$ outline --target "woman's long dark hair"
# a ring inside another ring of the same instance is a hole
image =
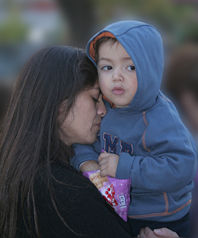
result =
[[[48,184],[51,172],[50,167],[52,161],[59,160],[68,165],[72,151],[71,147],[65,145],[59,140],[57,117],[60,104],[67,98],[67,102],[66,115],[72,106],[78,93],[88,87],[93,86],[96,82],[96,69],[87,58],[82,50],[64,46],[55,46],[47,48],[41,50],[33,56],[25,66],[17,81],[12,94],[8,110],[3,125],[4,129],[2,135],[0,146],[0,233],[2,238],[14,238],[16,234],[18,211],[22,211],[22,215],[25,216],[23,212],[26,207],[28,212],[33,205],[33,214],[26,214],[27,216],[32,217],[37,236],[39,236],[39,231],[37,222],[36,209],[34,202],[34,192],[33,188],[36,176],[41,167],[46,177],[46,186]]]

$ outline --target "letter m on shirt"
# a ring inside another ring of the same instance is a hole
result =
[[[104,133],[103,135],[104,141],[104,148],[106,152],[112,153],[116,154],[116,146],[118,142],[118,137],[117,137],[112,138],[112,136],[108,134]]]

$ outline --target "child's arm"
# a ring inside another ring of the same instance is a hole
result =
[[[155,155],[147,154],[149,155],[137,155],[131,156],[126,153],[121,153],[117,168],[116,175],[117,178],[124,179],[131,178],[132,183],[132,187],[136,187],[141,189],[145,189],[158,191],[165,192],[172,192],[182,188],[188,184],[192,183],[194,176],[196,168],[196,163],[194,163],[192,155],[184,155],[180,154],[174,155],[165,154]]]
[[[98,154],[94,147],[94,145],[87,145],[75,144],[74,147],[75,156],[70,160],[70,164],[75,168],[78,170],[84,171],[97,170],[98,168],[98,163],[97,158],[98,160]]]
[[[183,136],[181,132],[179,135],[175,135],[175,132],[167,132],[167,136],[161,136],[160,137],[161,133],[156,133],[157,129],[156,128],[155,134],[147,129],[143,144],[145,151],[139,154],[131,155],[125,152],[122,152],[121,151],[116,173],[116,177],[122,179],[131,178],[132,183],[132,187],[154,191],[165,192],[172,192],[183,188],[188,184],[191,186],[197,167],[197,155],[190,138]]]
[[[196,154],[192,147],[187,148],[187,144],[183,149],[180,145],[180,151],[175,145],[172,138],[169,142],[165,141],[163,143],[163,138],[159,138],[159,144],[155,143],[155,149],[151,152],[146,153],[141,155],[131,155],[125,152],[122,152],[118,155],[111,153],[104,152],[99,155],[98,160],[101,172],[101,176],[107,176],[116,177],[121,179],[125,179],[132,178],[132,185],[139,188],[144,189],[163,191],[175,191],[175,189],[180,188],[191,182],[195,173],[196,167]],[[164,143],[169,148],[170,152],[163,145]]]

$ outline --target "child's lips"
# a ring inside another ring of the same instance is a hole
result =
[[[121,87],[114,87],[112,90],[113,94],[117,95],[121,95],[124,94],[125,90]]]

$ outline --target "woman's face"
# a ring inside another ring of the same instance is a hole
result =
[[[77,97],[75,102],[73,106],[66,117],[64,113],[65,105],[66,102],[63,102],[59,110],[59,115],[58,119],[60,124],[60,138],[65,144],[70,145],[74,143],[85,144],[91,144],[96,140],[97,134],[100,128],[101,119],[105,115],[106,111],[99,88],[98,83],[93,87],[85,90],[80,93]]]

